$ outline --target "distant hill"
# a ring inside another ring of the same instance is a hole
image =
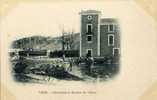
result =
[[[44,49],[53,51],[56,50],[61,50],[62,48],[62,38],[61,36],[57,37],[52,37],[36,36],[31,36],[33,37],[28,37],[19,39],[12,42],[12,48],[21,49],[26,48],[24,49],[29,48],[37,49],[46,50]],[[72,44],[72,49],[75,50],[79,50],[79,39],[80,41],[79,33],[75,33],[74,35],[73,33],[73,40],[74,40]]]

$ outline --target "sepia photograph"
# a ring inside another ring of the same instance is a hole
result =
[[[0,99],[3,100],[157,100],[157,56],[157,31],[156,0],[1,0],[0,7],[0,67]]]
[[[100,16],[105,12],[100,11],[88,9],[89,10],[82,10],[79,12],[77,12],[79,17],[79,21],[80,29],[77,33],[71,24],[71,29],[67,30],[67,26],[63,24],[60,30],[60,35],[56,37],[50,36],[37,36],[27,37],[21,38],[12,42],[11,47],[9,52],[13,77],[14,77],[15,81],[22,82],[47,82],[55,80],[81,81],[95,82],[100,81],[105,81],[113,77],[118,74],[119,69],[120,65],[120,27],[117,18],[104,18]],[[51,22],[51,19],[48,20]],[[57,24],[59,23],[54,23]]]

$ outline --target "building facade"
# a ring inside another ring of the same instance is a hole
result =
[[[101,13],[100,11],[92,10],[85,10],[87,11],[82,11],[78,14],[80,14],[80,57],[90,56],[91,57],[101,57],[110,56],[119,55],[120,53],[120,37],[119,26],[117,20],[113,18],[101,18]]]

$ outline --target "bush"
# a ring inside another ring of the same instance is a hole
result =
[[[26,63],[22,62],[18,62],[18,64],[17,62],[14,69],[15,73],[24,73],[25,70],[28,65]]]

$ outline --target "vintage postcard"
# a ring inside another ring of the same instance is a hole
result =
[[[86,99],[95,100],[157,100],[157,95],[153,91],[157,91],[152,87],[156,87],[157,77],[157,22],[153,8],[147,8],[150,7],[156,7],[154,6],[147,6],[139,0],[122,0],[82,1],[52,1],[48,0],[44,1],[40,0],[40,1],[31,0],[25,1],[10,1],[4,0],[2,3],[1,12],[0,31],[1,35],[0,39],[1,43],[1,71],[2,100],[51,100],[82,100]],[[151,97],[145,96],[150,93]]]

